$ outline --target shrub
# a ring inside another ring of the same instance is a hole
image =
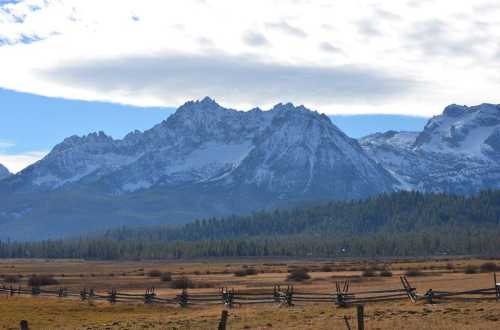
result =
[[[146,274],[150,277],[161,277],[162,273],[162,272],[156,269],[152,270],[151,270]]]
[[[476,267],[470,265],[466,267],[464,271],[465,274],[476,274],[478,271]]]
[[[238,270],[234,272],[234,275],[239,277],[243,277],[248,275],[246,271],[247,270]]]
[[[363,271],[362,274],[363,277],[375,277],[376,275],[376,273],[374,269],[367,269]]]
[[[254,275],[258,274],[258,271],[254,268],[246,268],[244,269],[238,270],[234,272],[234,275],[240,277],[246,276],[249,275]]]
[[[333,268],[329,265],[324,265],[319,269],[323,272],[332,272],[333,270]]]
[[[37,287],[49,285],[54,285],[59,284],[59,281],[54,278],[53,276],[49,275],[33,275],[29,277],[28,281],[28,285],[33,287]]]
[[[4,278],[4,282],[7,283],[19,283],[20,279],[20,277],[15,275],[6,275]]]
[[[160,279],[160,280],[164,282],[168,282],[172,281],[172,276],[170,272],[165,272],[161,274]]]
[[[447,270],[451,270],[455,269],[455,265],[452,263],[447,263],[446,268]]]
[[[384,277],[392,277],[393,275],[391,271],[387,270],[382,270],[381,272],[380,270],[379,276]]]
[[[480,267],[481,272],[493,272],[498,270],[499,268],[495,263],[491,262],[485,262],[487,263],[483,263]]]
[[[256,275],[258,274],[258,270],[254,268],[247,268],[246,271],[247,275]]]
[[[410,269],[405,272],[405,276],[412,277],[422,276],[425,275],[421,270],[414,269]]]
[[[185,289],[192,288],[194,287],[193,283],[188,277],[184,276],[177,278],[172,280],[170,286],[171,288],[178,289]]]
[[[302,281],[310,279],[310,275],[308,273],[307,269],[294,269],[296,270],[292,270],[288,276],[287,279],[293,281]]]

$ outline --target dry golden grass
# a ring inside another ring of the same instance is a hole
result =
[[[158,295],[171,297],[179,293],[157,278],[146,276],[150,269],[173,273],[173,277],[187,275],[195,282],[209,284],[214,288],[194,289],[195,293],[213,291],[222,286],[241,290],[259,288],[271,289],[273,284],[291,284],[285,281],[289,269],[306,266],[310,271],[311,279],[303,283],[293,283],[296,291],[331,292],[335,290],[334,281],[342,279],[352,279],[350,291],[357,291],[386,288],[401,288],[398,275],[409,269],[423,269],[426,276],[408,278],[421,294],[429,289],[449,291],[493,287],[492,274],[464,274],[463,269],[469,265],[479,266],[484,260],[470,259],[427,261],[409,261],[405,260],[388,262],[276,260],[247,259],[174,262],[114,262],[59,260],[0,260],[0,275],[22,275],[21,285],[26,286],[27,277],[31,274],[52,274],[61,282],[60,286],[75,290],[86,287],[103,291],[112,287],[122,291],[143,293],[146,287],[156,286]],[[110,304],[106,302],[89,303],[67,298],[27,297],[0,295],[0,329],[18,329],[20,320],[27,319],[31,329],[216,329],[223,306],[179,308],[155,305],[151,306],[140,304]],[[366,329],[500,329],[500,301],[446,302],[430,305],[421,302],[414,304],[406,300],[395,302],[367,304],[365,308],[366,320]],[[329,303],[316,304],[301,304],[288,308],[273,305],[237,306],[229,311],[229,329],[346,329],[343,317],[347,316],[355,330],[355,308],[341,309]],[[395,276],[366,278],[360,277],[362,270],[373,266],[384,267],[391,270]],[[245,267],[253,267],[261,272],[257,275],[238,277],[232,273]],[[320,271],[323,265],[330,265],[334,271],[330,272]]]

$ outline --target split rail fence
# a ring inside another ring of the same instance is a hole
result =
[[[177,305],[182,307],[214,305],[224,305],[228,307],[255,304],[278,304],[282,306],[292,306],[296,304],[313,303],[331,303],[340,307],[406,299],[416,302],[422,300],[432,304],[435,300],[448,300],[457,299],[464,300],[493,299],[500,300],[500,285],[497,281],[496,274],[493,274],[493,287],[463,291],[434,291],[430,289],[424,294],[418,294],[416,288],[411,286],[407,278],[403,276],[400,278],[402,287],[382,290],[350,291],[350,281],[336,282],[335,291],[330,293],[308,292],[296,289],[291,285],[284,286],[276,285],[272,290],[243,290],[237,291],[233,289],[221,288],[218,292],[198,293],[189,292],[188,289],[183,289],[178,295],[169,297],[161,297],[157,295],[154,288],[148,288],[144,294],[119,292],[115,288],[105,292],[96,292],[92,289],[85,288],[78,292],[73,291],[63,288],[47,290],[36,287],[29,288],[0,286],[0,292],[10,296],[20,295],[64,297],[79,299],[83,301],[104,300],[113,304],[125,302],[134,303]]]

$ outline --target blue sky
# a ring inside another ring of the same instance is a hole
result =
[[[167,118],[174,109],[153,107],[144,108],[103,102],[94,102],[62,99],[46,97],[0,89],[0,162],[14,172],[45,155],[55,144],[72,135],[82,135],[101,130],[116,138],[120,138],[129,132],[135,129],[143,130],[149,128]]]
[[[496,69],[500,61],[500,3],[496,0],[459,1],[445,0],[361,0],[357,1],[305,0],[179,0],[157,1],[117,0],[96,1],[80,0],[0,0],[0,160],[14,172],[40,158],[66,136],[101,130],[117,138],[134,129],[146,129],[167,117],[171,109],[189,100],[210,96],[225,106],[237,109],[268,108],[279,102],[293,102],[335,117],[333,121],[349,135],[355,137],[376,131],[421,129],[429,117],[440,114],[448,104],[473,105],[484,103],[499,103],[500,71]]]
[[[55,144],[72,135],[82,135],[101,130],[115,138],[121,138],[128,133],[136,129],[141,130],[147,129],[167,118],[175,109],[171,107],[140,107],[116,104],[107,102],[95,102],[46,97],[0,89],[0,101],[2,117],[0,121],[0,162],[13,171],[17,171],[26,165],[45,155]],[[421,130],[428,119],[420,117],[389,115],[344,115],[342,116],[331,116],[333,122],[351,137],[358,137],[378,131],[395,130]]]

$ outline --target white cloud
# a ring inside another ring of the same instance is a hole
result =
[[[8,168],[11,173],[16,173],[20,171],[30,165],[38,161],[44,157],[48,152],[46,151],[33,151],[24,153],[16,154],[7,154],[0,151],[0,164],[1,164]]]
[[[223,0],[175,0],[165,1],[143,0],[26,0],[0,6],[0,83],[1,87],[45,95],[88,100],[103,100],[140,105],[174,106],[188,99],[203,97],[204,91],[233,107],[267,106],[277,100],[301,103],[327,113],[397,113],[417,115],[434,115],[449,103],[470,104],[497,102],[496,96],[500,79],[498,61],[500,30],[496,29],[498,17],[490,12],[478,16],[477,10],[491,7],[491,1],[422,1],[418,3],[395,0],[334,1],[261,0],[247,1]],[[235,61],[231,67],[210,70],[209,62],[200,68],[199,84],[193,84],[192,58],[214,59]],[[324,69],[323,74],[293,76],[304,80],[301,84],[290,82],[287,75],[269,77],[269,67],[289,68],[293,73],[307,68],[316,73]],[[176,73],[166,78],[165,63],[158,60],[165,54],[176,54]],[[51,73],[78,73],[74,79],[63,79]],[[191,88],[172,88],[165,79]],[[334,79],[324,79],[326,74],[343,71]],[[372,86],[374,72],[384,79]],[[141,69],[138,64],[149,58],[149,64]],[[248,63],[252,63],[255,74],[247,71]],[[348,72],[345,68],[357,68]],[[212,79],[217,85],[209,85]]]
[[[49,151],[32,151],[17,153],[9,152],[9,149],[15,147],[15,143],[10,141],[0,141],[0,164],[8,168],[10,172],[14,173],[18,172],[37,161],[43,158]]]

